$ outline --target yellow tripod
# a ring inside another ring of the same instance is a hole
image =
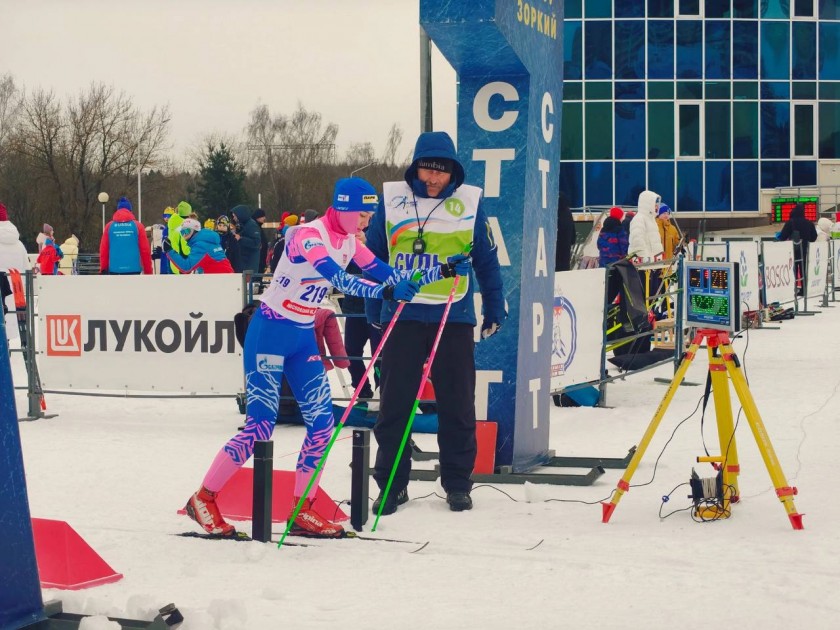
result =
[[[795,530],[803,529],[802,514],[797,513],[793,500],[798,490],[788,485],[754,401],[727,332],[718,330],[700,329],[696,334],[659,406],[616,489],[610,502],[602,502],[602,522],[607,523],[621,498],[630,488],[630,481],[701,344],[705,340],[709,356],[709,369],[714,399],[721,456],[697,458],[698,462],[711,462],[722,474],[723,499],[722,505],[715,508],[697,508],[699,516],[706,518],[723,518],[729,515],[730,504],[739,501],[738,476],[740,470],[737,452],[728,380],[731,380],[779,499],[782,503]]]

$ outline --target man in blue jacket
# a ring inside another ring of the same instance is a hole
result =
[[[497,248],[481,204],[482,189],[464,184],[465,174],[450,136],[444,132],[422,132],[416,143],[413,161],[406,171],[404,181],[384,183],[381,202],[367,233],[367,245],[374,254],[399,269],[426,269],[470,249],[473,273],[459,282],[431,371],[437,402],[441,479],[451,511],[471,510],[471,477],[476,455],[474,328],[477,323],[473,295],[476,279],[483,301],[482,340],[497,332],[506,316]],[[421,380],[423,368],[437,333],[454,279],[450,278],[424,286],[410,304],[406,304],[382,352],[381,405],[374,432],[378,445],[374,478],[382,491],[387,483]],[[404,450],[382,514],[390,514],[408,500],[407,489],[411,464],[409,448]],[[370,301],[366,306],[371,323],[388,324],[395,310],[394,302]],[[382,492],[372,508],[378,512],[382,501]]]

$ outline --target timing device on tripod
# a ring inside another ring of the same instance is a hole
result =
[[[793,499],[798,490],[788,485],[728,335],[740,329],[740,292],[738,263],[730,262],[685,261],[683,268],[683,310],[686,326],[697,327],[693,340],[685,353],[669,387],[609,502],[602,503],[602,522],[608,523],[621,497],[630,490],[630,481],[671,402],[701,346],[705,342],[709,360],[708,376],[714,401],[720,449],[720,456],[697,457],[697,462],[710,462],[718,474],[714,477],[702,480],[693,470],[690,482],[695,515],[703,521],[729,517],[731,505],[740,499],[738,477],[740,471],[729,384],[734,388],[778,497],[783,506],[794,530],[803,529],[802,515],[797,512]]]

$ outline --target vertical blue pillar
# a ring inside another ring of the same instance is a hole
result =
[[[43,608],[25,480],[18,422],[5,328],[0,320],[0,533],[0,626],[0,630],[17,628],[44,618]]]
[[[465,167],[467,182],[484,188],[484,207],[490,219],[499,248],[509,316],[500,333],[477,348],[478,383],[476,399],[479,416],[486,406],[486,419],[498,422],[497,463],[521,472],[543,462],[548,458],[550,357],[552,337],[554,272],[559,177],[562,65],[563,0],[475,0],[456,2],[449,0],[420,0],[420,24],[457,73],[459,83],[457,145],[460,158]]]

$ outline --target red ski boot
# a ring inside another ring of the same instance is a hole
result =
[[[215,500],[217,493],[212,492],[203,487],[190,498],[185,507],[188,516],[198,523],[207,533],[220,536],[232,536],[236,534],[235,528],[231,525],[225,522],[216,504]]]
[[[302,536],[328,538],[341,538],[345,536],[345,531],[342,526],[327,520],[322,517],[312,509],[312,500],[308,498],[304,501],[299,512],[289,533],[293,535]],[[299,497],[295,497],[295,507],[299,501]]]

